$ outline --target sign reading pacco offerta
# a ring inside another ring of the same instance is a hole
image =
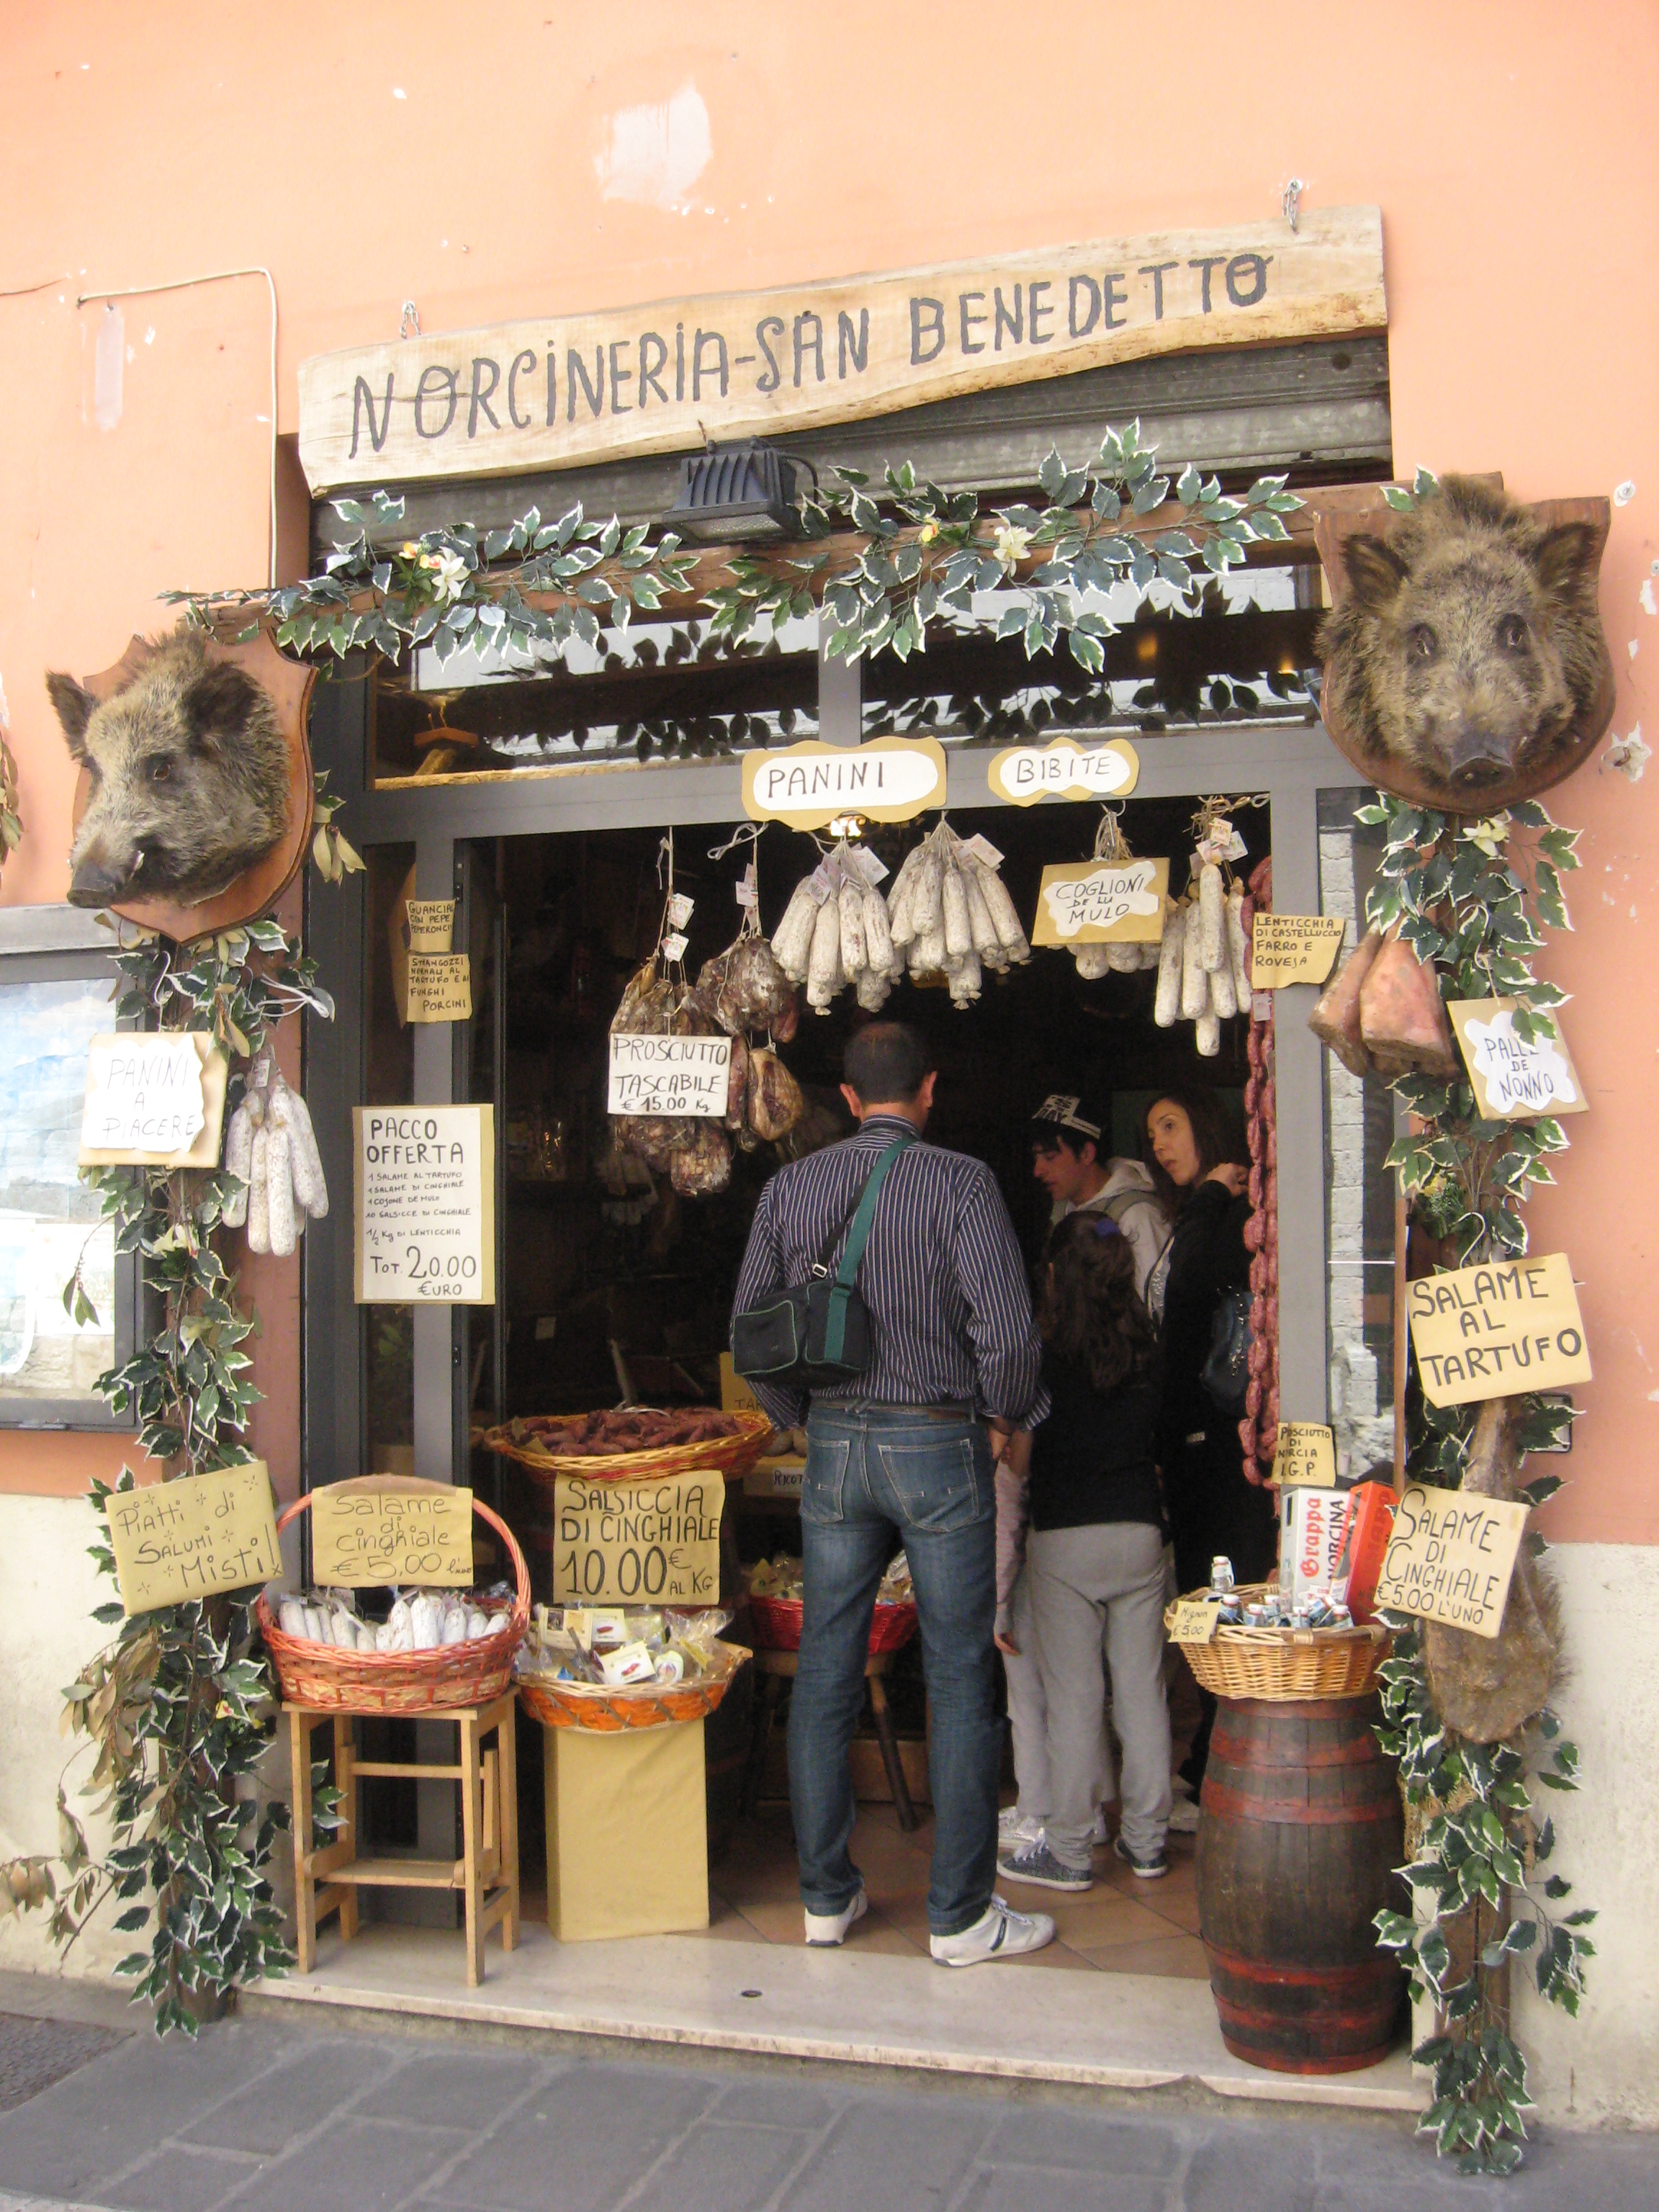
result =
[[[357,1302],[407,1304],[433,1300],[471,1304],[495,1303],[494,1146],[493,1109],[486,1105],[356,1108],[353,1111],[356,1221],[355,1292]]]
[[[554,313],[474,331],[412,338],[317,356],[300,365],[300,453],[310,487],[562,468],[598,458],[701,448],[705,442],[871,416],[979,389],[1060,375],[1115,361],[1386,326],[1380,209],[1362,207],[1306,211],[1296,232],[1282,222],[1079,244],[1017,256],[586,313]]]

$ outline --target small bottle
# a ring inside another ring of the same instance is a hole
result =
[[[1236,1585],[1234,1570],[1231,1559],[1224,1555],[1214,1555],[1212,1561],[1210,1589],[1212,1593],[1218,1594],[1234,1591]]]

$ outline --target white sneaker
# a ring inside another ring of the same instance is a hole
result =
[[[808,1911],[805,1912],[805,1942],[811,1947],[836,1947],[842,1944],[850,1929],[866,1914],[868,1908],[866,1893],[861,1887],[846,1908],[837,1914],[817,1914]]]
[[[935,1963],[955,1967],[1013,1957],[1039,1950],[1054,1940],[1056,1923],[1047,1914],[1027,1915],[1012,1911],[1000,1897],[994,1895],[984,1916],[969,1928],[951,1936],[931,1936],[929,1950]]]
[[[1169,1832],[1185,1834],[1196,1833],[1200,1825],[1200,1807],[1189,1798],[1177,1796],[1174,1800],[1167,1824]]]
[[[1038,1842],[1043,1835],[1043,1824],[1032,1815],[1021,1819],[1017,1803],[1001,1809],[998,1821],[998,1842],[1000,1850]]]

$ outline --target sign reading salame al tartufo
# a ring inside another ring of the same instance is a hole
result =
[[[423,336],[316,356],[300,365],[300,454],[310,488],[560,468],[597,459],[697,448],[710,441],[875,416],[988,386],[1036,380],[1145,356],[1384,327],[1381,210],[1364,207],[1306,211],[1296,232],[1284,221],[1080,244],[1037,252],[787,287],[530,319],[458,333]]]

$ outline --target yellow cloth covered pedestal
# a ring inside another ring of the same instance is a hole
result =
[[[550,1929],[562,1942],[701,1929],[709,1924],[703,1721],[615,1734],[544,1728]]]

